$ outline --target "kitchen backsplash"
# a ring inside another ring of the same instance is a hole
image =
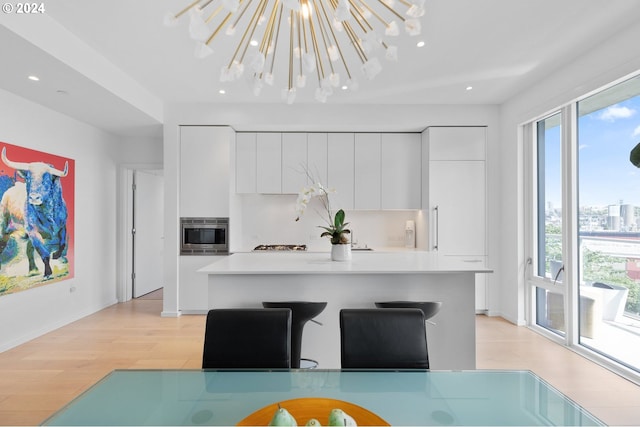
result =
[[[318,226],[327,224],[327,213],[316,198],[311,202],[307,210],[296,223],[295,209],[296,195],[272,195],[252,194],[239,196],[242,227],[242,236],[240,240],[240,247],[235,251],[248,251],[260,244],[307,244],[309,251],[330,251],[330,244],[328,238],[319,238],[322,231]],[[371,248],[394,247],[405,247],[405,220],[416,220],[419,211],[402,211],[346,211],[346,219],[357,243],[361,246],[366,245]],[[334,213],[339,206],[332,206]],[[233,224],[230,231],[233,233]]]

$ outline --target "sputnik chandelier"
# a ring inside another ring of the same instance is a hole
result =
[[[214,53],[213,42],[224,32],[235,44],[235,50],[221,70],[220,82],[236,81],[244,75],[249,76],[254,94],[259,95],[264,85],[273,86],[276,82],[275,72],[289,76],[281,96],[288,103],[293,103],[298,89],[306,88],[310,80],[316,81],[315,99],[323,103],[337,88],[356,90],[358,85],[354,72],[359,69],[367,80],[371,80],[383,69],[375,54],[383,51],[386,60],[397,61],[397,48],[386,40],[400,35],[402,25],[407,34],[414,36],[421,33],[420,17],[424,15],[424,0],[195,0],[178,12],[166,14],[165,25],[175,25],[182,16],[189,15],[189,35],[197,42],[196,56],[204,57]]]

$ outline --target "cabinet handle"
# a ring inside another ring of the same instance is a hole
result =
[[[439,207],[437,204],[434,209],[435,219],[435,243],[433,249],[438,252],[439,240]]]

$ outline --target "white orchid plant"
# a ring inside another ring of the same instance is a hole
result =
[[[296,221],[298,221],[307,208],[313,198],[319,199],[326,213],[327,226],[318,226],[326,231],[321,233],[321,237],[329,237],[332,244],[346,244],[350,242],[346,234],[350,234],[350,230],[345,227],[350,223],[345,223],[345,213],[341,208],[333,215],[331,209],[329,197],[329,193],[335,193],[335,189],[331,188],[327,188],[319,182],[315,182],[313,185],[303,188],[298,195],[296,203],[296,212],[297,214]],[[318,213],[321,217],[325,217],[325,214]]]

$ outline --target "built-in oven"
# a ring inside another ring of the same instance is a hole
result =
[[[180,219],[181,225],[181,238],[180,255],[223,255],[229,253],[229,218],[224,218],[184,217]]]

